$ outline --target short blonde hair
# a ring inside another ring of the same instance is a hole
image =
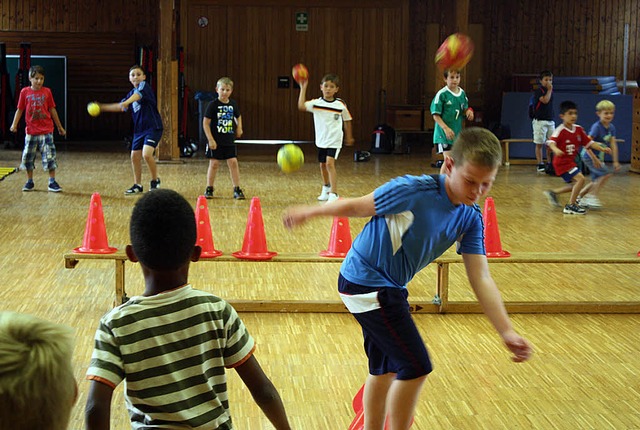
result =
[[[502,152],[501,145],[497,137],[488,129],[476,127],[470,127],[462,130],[454,142],[451,152],[451,156],[457,166],[461,166],[466,162],[485,167],[494,168],[498,167],[502,161]]]
[[[216,86],[216,88],[220,87],[222,85],[229,85],[232,89],[234,85],[234,84],[232,80],[228,77],[222,77],[217,81]]]
[[[610,101],[605,99],[606,100],[602,100],[596,104],[596,111],[599,112],[605,110],[615,110],[615,105],[614,103]]]
[[[71,329],[33,316],[11,312],[0,312],[0,418],[0,430],[23,430],[39,428],[43,429],[62,430],[68,427],[70,413],[77,394],[71,361],[73,344]]]

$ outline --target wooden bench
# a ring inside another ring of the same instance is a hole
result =
[[[640,301],[617,302],[613,301],[595,301],[591,302],[504,302],[509,313],[640,313]],[[410,301],[411,311],[415,313],[482,313],[480,306],[477,302],[453,302],[448,300],[450,265],[464,263],[460,255],[440,257],[433,262],[437,270],[436,295],[432,301]],[[590,255],[558,253],[515,253],[508,258],[489,258],[489,265],[514,263],[541,264],[640,264],[640,257],[635,253],[611,255]],[[283,300],[228,300],[238,311],[255,312],[348,312],[341,301]],[[79,254],[71,252],[64,254],[65,268],[74,269],[80,260],[113,260],[115,264],[115,297],[114,306],[124,303],[128,300],[125,288],[125,263],[128,259],[122,249],[112,254]],[[344,259],[322,257],[314,253],[281,253],[270,260],[253,263],[341,263]],[[223,255],[212,259],[202,259],[198,262],[246,262],[250,260],[241,260],[229,255]]]
[[[509,155],[509,147],[511,143],[529,143],[533,145],[533,140],[530,138],[516,138],[512,139],[504,139],[500,141],[502,145],[503,157],[503,163],[505,166],[509,166],[511,162]],[[513,160],[513,164],[537,164],[536,159],[516,159],[518,160]]]
[[[505,306],[510,313],[640,313],[640,301],[632,301],[622,302],[618,301],[560,302],[505,302]],[[509,258],[488,258],[489,265],[515,263],[540,264],[640,264],[640,257],[634,253],[610,255],[587,255],[575,253],[545,253],[513,252]],[[462,256],[454,256],[440,257],[433,262],[437,265],[437,295],[440,299],[439,313],[478,313],[482,311],[478,302],[452,302],[448,300],[449,280],[449,266],[453,264],[463,264]]]
[[[509,147],[511,143],[526,143],[535,144],[531,138],[515,138],[511,139],[503,139],[500,141],[502,145],[503,155],[503,164],[508,167],[511,163],[516,164],[537,164],[537,161],[534,159],[518,159],[510,160],[509,151]],[[622,139],[616,139],[616,143],[623,143],[626,142]]]

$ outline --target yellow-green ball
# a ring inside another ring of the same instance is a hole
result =
[[[281,169],[285,173],[291,173],[296,171],[300,169],[304,162],[304,156],[303,152],[300,147],[294,144],[286,144],[280,148],[277,155],[277,162]]]
[[[93,102],[92,102],[87,105],[87,110],[90,115],[94,117],[98,116],[100,113],[100,107],[97,103]]]

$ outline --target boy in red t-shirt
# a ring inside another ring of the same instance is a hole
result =
[[[49,172],[49,180],[48,191],[55,192],[62,192],[61,188],[55,179],[55,172],[57,167],[56,158],[56,151],[53,139],[54,121],[60,135],[64,136],[66,132],[60,121],[52,94],[49,88],[43,86],[45,77],[43,67],[36,65],[30,68],[29,73],[30,87],[26,87],[21,90],[17,108],[10,131],[15,133],[22,115],[25,111],[26,132],[25,143],[22,158],[21,169],[26,170],[28,179],[22,191],[32,191],[34,187],[33,176],[34,164],[37,148],[41,152],[43,168]]]
[[[563,213],[584,215],[587,211],[576,203],[577,197],[584,185],[585,179],[576,164],[575,159],[582,147],[595,149],[611,154],[611,149],[591,140],[582,127],[576,124],[577,116],[577,105],[572,101],[563,101],[560,105],[560,117],[563,123],[555,129],[547,144],[554,154],[553,165],[556,175],[562,177],[567,184],[563,187],[552,190],[543,191],[552,206],[560,207],[556,194],[571,192],[570,202],[563,208]]]

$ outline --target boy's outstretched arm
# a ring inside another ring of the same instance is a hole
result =
[[[564,153],[563,151],[559,149],[554,141],[548,141],[547,144],[547,146],[551,149],[555,156],[556,155],[563,155]]]
[[[308,84],[308,80],[307,80],[300,82],[300,92],[298,100],[298,109],[301,111],[306,112],[305,101],[306,103],[306,91]]]
[[[610,141],[610,146],[612,151],[611,153],[613,161],[614,168],[616,172],[620,170],[619,155],[617,142],[615,137],[612,137]]]
[[[110,427],[110,412],[113,389],[106,384],[96,381],[91,381],[85,411],[85,428],[88,430],[108,430]]]
[[[589,148],[593,148],[600,151],[604,152],[608,154],[611,154],[612,151],[611,148],[594,141],[591,141],[591,145],[589,145]]]
[[[59,118],[59,116],[55,107],[51,107],[50,110],[51,116],[55,124],[58,129],[58,131],[61,136],[65,136],[66,135],[66,131],[63,127]]]
[[[17,130],[18,125],[23,113],[23,109],[17,109],[15,113],[13,121],[10,127],[10,131],[14,133],[18,131]]]
[[[346,146],[350,146],[354,145],[355,140],[354,139],[352,129],[353,129],[352,125],[352,121],[345,121],[344,123],[345,137],[345,142]]]
[[[475,254],[462,254],[463,259],[468,278],[476,296],[483,310],[497,331],[501,336],[508,349],[514,354],[512,360],[516,362],[522,362],[528,360],[532,353],[532,348],[528,341],[518,334],[514,330],[497,287],[489,272],[488,264],[485,255]]]
[[[299,206],[288,208],[283,215],[283,223],[288,228],[303,224],[309,219],[319,216],[363,217],[368,217],[376,215],[373,192],[371,194],[356,198],[341,199],[322,205],[317,205]]]
[[[289,430],[290,428],[286,412],[279,394],[273,384],[265,374],[256,358],[252,356],[235,369],[249,390],[254,400],[274,426],[276,430]]]
[[[127,110],[128,106],[137,101],[141,99],[140,94],[134,92],[129,98],[121,102],[117,103],[100,103],[96,102],[99,106],[101,111],[108,112],[123,112]]]
[[[448,126],[439,114],[433,114],[432,116],[435,122],[442,128],[446,135],[447,139],[452,140],[455,138],[455,134],[452,129]]]
[[[211,131],[211,125],[212,119],[205,116],[203,118],[203,122],[202,124],[203,130],[207,138],[208,144],[210,149],[215,150],[217,147],[217,143],[215,140]]]

